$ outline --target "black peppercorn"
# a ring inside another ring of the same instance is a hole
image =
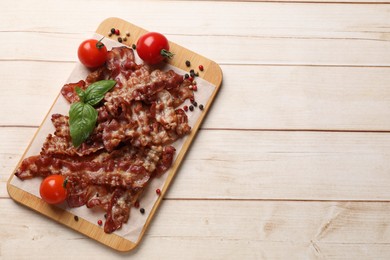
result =
[[[188,60],[186,60],[185,63],[187,67],[190,67],[191,65],[190,61]]]
[[[75,215],[74,218],[75,221],[78,221],[79,219],[79,217]]]
[[[122,42],[122,38],[120,37],[118,37],[118,42],[122,43],[120,42]]]
[[[204,107],[201,103],[201,105],[199,105],[199,109],[202,110],[204,109]]]
[[[115,28],[111,28],[111,30],[110,30],[112,34],[115,34]]]
[[[145,209],[143,208],[140,209],[141,214],[144,214],[145,213]]]
[[[190,105],[189,108],[190,111],[193,111],[194,110],[194,106],[192,105]]]
[[[132,44],[132,48],[135,50],[136,49],[136,45],[134,44]]]

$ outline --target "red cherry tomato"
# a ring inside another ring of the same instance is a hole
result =
[[[80,44],[80,45],[78,49],[78,57],[81,63],[87,67],[90,68],[96,68],[102,65],[106,62],[107,56],[107,48],[102,42],[95,39],[89,39],[84,41]]]
[[[167,38],[163,35],[159,33],[155,32],[150,32],[143,35],[138,39],[136,47],[137,52],[140,58],[146,62],[153,65],[158,63],[164,60],[164,58],[172,58],[174,54],[169,51],[169,44]]]
[[[50,204],[57,204],[63,202],[67,197],[67,189],[64,187],[65,179],[62,175],[50,175],[43,180],[40,186],[40,194],[43,200]]]

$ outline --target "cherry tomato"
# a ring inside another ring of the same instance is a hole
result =
[[[50,175],[43,180],[40,186],[40,194],[43,200],[50,204],[57,204],[63,202],[67,197],[67,190],[64,186],[64,182],[66,184],[65,178],[61,175]]]
[[[85,66],[89,68],[96,68],[102,65],[106,62],[107,56],[107,48],[102,42],[95,39],[89,39],[84,41],[80,44],[80,45],[78,49],[78,57],[81,63]]]
[[[167,38],[163,35],[159,33],[155,32],[150,32],[143,35],[138,39],[136,47],[137,52],[140,58],[146,62],[153,65],[158,63],[164,60],[164,58],[172,58],[174,54],[169,51],[169,44]]]

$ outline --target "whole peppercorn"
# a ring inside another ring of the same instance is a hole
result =
[[[132,44],[132,49],[136,50],[134,49],[136,49],[136,44]]]
[[[194,106],[192,105],[190,105],[189,108],[190,111],[193,111],[194,110]]]
[[[145,213],[145,209],[143,208],[141,208],[140,211],[141,214],[144,214]]]
[[[191,66],[191,62],[188,60],[186,60],[185,63],[187,67],[190,67]]]
[[[201,110],[205,109],[204,108],[204,107],[201,103],[199,106],[200,111]]]
[[[122,43],[122,38],[120,37],[118,37],[118,42]]]
[[[115,34],[115,28],[111,28],[110,32],[113,34]]]

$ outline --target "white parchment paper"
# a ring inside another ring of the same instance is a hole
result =
[[[131,209],[129,221],[123,225],[120,230],[115,231],[116,234],[132,242],[137,242],[141,232],[150,213],[158,198],[158,196],[155,191],[158,188],[162,189],[168,176],[168,172],[158,178],[154,178],[144,192],[140,199],[140,208],[145,208],[145,214],[140,214],[139,209],[133,208]],[[35,137],[26,153],[24,158],[39,154],[43,144],[48,134],[54,133],[54,128],[50,119],[52,114],[57,113],[67,115],[70,107],[69,103],[60,95],[48,114],[39,131]],[[97,209],[89,209],[85,206],[77,208],[69,208],[65,203],[58,206],[96,225],[98,220],[104,220],[104,211]],[[199,77],[196,78],[198,89],[195,93],[195,99],[198,104],[207,104],[216,87],[212,84]],[[40,198],[39,191],[39,186],[42,180],[41,178],[36,178],[29,180],[21,181],[19,178],[15,177],[11,180],[11,184],[19,188]],[[66,83],[77,82],[82,79],[84,80],[90,71],[78,62]],[[192,112],[188,110],[187,114],[190,126],[193,127],[203,112],[197,106]],[[174,161],[177,157],[188,137],[184,137],[173,144],[176,149],[176,155]],[[124,46],[116,41],[105,38],[103,41],[109,51],[112,47]],[[183,75],[188,72],[182,70],[176,67],[167,64],[161,69],[166,70],[172,69],[179,74]],[[142,63],[136,52],[135,52],[136,63]],[[182,106],[186,105],[190,107],[191,103],[188,99]],[[95,34],[93,38],[100,39],[104,36]]]

